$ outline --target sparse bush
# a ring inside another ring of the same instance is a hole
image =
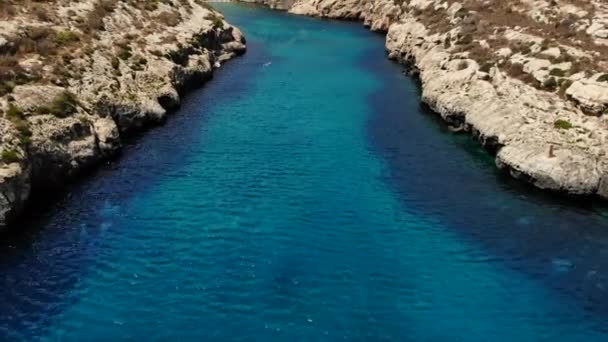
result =
[[[37,19],[44,22],[48,22],[52,20],[51,19],[48,14],[48,10],[46,8],[39,5],[35,7],[32,10]]]
[[[598,82],[608,82],[608,74],[604,74],[600,76],[597,79]]]
[[[511,63],[507,62],[505,65],[507,74],[511,77],[518,79],[521,81],[538,89],[543,89],[542,84],[537,80],[530,74],[526,73],[522,64],[518,63]]]
[[[59,46],[70,44],[68,43],[79,41],[79,38],[80,39],[78,34],[72,31],[60,31],[55,34],[55,41]]]
[[[78,104],[78,101],[75,95],[67,91],[64,91],[53,99],[50,105],[41,106],[36,109],[36,114],[50,114],[60,118],[65,118],[76,112]]]
[[[85,31],[88,32],[102,31],[105,30],[105,26],[104,19],[109,13],[113,12],[116,7],[118,0],[100,0],[95,6],[92,11],[89,12],[85,21],[81,23],[80,27]]]
[[[21,143],[25,144],[29,143],[32,133],[29,127],[29,123],[24,117],[23,111],[12,103],[10,103],[7,111],[5,114],[5,118],[13,123],[13,124],[20,134],[19,138]]]
[[[17,130],[18,130],[20,134],[19,139],[21,143],[21,144],[26,145],[29,143],[32,135],[28,122],[24,120],[21,121],[15,124],[15,126]]]
[[[9,103],[7,112],[5,114],[7,119],[11,121],[23,119],[23,111],[15,105],[13,103]]]
[[[16,151],[12,149],[7,149],[9,150],[3,150],[0,157],[4,163],[9,164],[18,162],[22,159],[21,158],[17,152],[18,151]]]
[[[19,54],[28,53],[37,53],[44,56],[52,55],[56,49],[56,44],[52,38],[54,37],[54,30],[47,27],[33,26],[25,28],[25,35],[14,37],[13,42],[15,53]]]
[[[148,62],[146,58],[140,56],[137,61],[136,63],[142,66],[145,65],[147,65]]]
[[[138,56],[140,57],[137,57],[132,65],[132,69],[136,71],[139,71],[144,70],[144,66],[149,62],[144,57]]]
[[[479,70],[486,73],[489,73],[491,69],[494,65],[494,63],[489,62],[485,62],[487,63],[483,63],[480,67]]]
[[[165,11],[158,14],[157,18],[161,23],[171,27],[176,26],[180,23],[181,19],[181,14],[180,16],[179,12],[173,11]]]
[[[224,23],[221,17],[215,13],[214,12],[210,14],[204,19],[206,19],[212,21],[212,23],[213,27],[217,29],[219,28],[220,29],[224,28]]]
[[[0,96],[4,96],[4,95],[12,93],[13,90],[15,85],[13,82],[9,81],[4,81],[0,82]]]
[[[456,13],[454,15],[455,18],[461,18],[461,19],[467,16],[469,12],[468,10],[463,7],[456,11]]]
[[[457,37],[456,44],[461,45],[466,45],[471,44],[474,40],[473,35],[469,33],[465,34],[459,34]]]
[[[174,50],[167,52],[165,55],[166,58],[177,64],[184,66],[188,63],[188,54],[185,53],[181,50]]]
[[[559,119],[554,122],[554,127],[558,129],[563,129],[565,130],[573,128],[573,125],[568,121],[563,119]]]
[[[558,68],[554,68],[550,71],[550,75],[553,76],[560,77],[564,77],[566,76],[566,72],[563,70]]]
[[[512,77],[517,78],[521,77],[524,73],[524,69],[522,64],[518,63],[512,63],[507,70],[507,73]]]
[[[129,59],[132,55],[132,50],[130,46],[124,46],[122,47],[121,47],[118,53],[118,58],[125,60]]]
[[[556,89],[558,85],[557,80],[554,78],[556,77],[550,77],[544,81],[543,84],[543,89],[544,87],[547,91],[548,90],[552,91]]]

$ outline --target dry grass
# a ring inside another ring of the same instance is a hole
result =
[[[169,26],[171,27],[176,26],[180,23],[182,19],[180,13],[176,11],[164,11],[160,13],[156,16],[157,20],[164,25]]]
[[[441,43],[445,48],[457,53],[467,53],[468,57],[477,61],[483,71],[488,72],[493,66],[497,66],[511,76],[535,87],[564,94],[571,82],[566,82],[565,77],[580,72],[590,74],[602,70],[602,66],[608,59],[608,46],[596,44],[592,38],[584,32],[576,29],[576,24],[595,15],[596,10],[589,0],[560,0],[559,5],[570,4],[586,11],[585,17],[580,18],[571,14],[565,15],[558,11],[558,3],[551,4],[542,12],[549,22],[542,22],[530,16],[531,11],[527,4],[520,0],[447,0],[449,6],[460,3],[463,7],[454,14],[452,23],[446,9],[436,9],[416,10],[412,13],[432,32],[445,33],[457,28],[459,33],[450,35]],[[572,62],[572,67],[569,71],[551,70],[551,77],[543,84],[524,72],[521,64],[506,62],[499,64],[494,52],[507,46],[514,53],[548,59],[553,63]],[[565,49],[561,48],[561,55],[557,58],[540,56],[531,52],[561,46],[569,46],[589,53],[594,58],[574,57],[568,54]],[[503,36],[507,29],[515,29],[520,32],[542,38],[540,46],[530,42],[508,40]],[[490,47],[483,47],[477,42],[484,39]]]

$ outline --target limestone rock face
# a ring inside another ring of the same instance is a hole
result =
[[[607,133],[604,120],[586,116],[572,103],[550,93],[543,92],[501,73],[495,69],[490,71],[492,77],[488,80],[479,78],[474,71],[479,67],[475,61],[467,60],[468,67],[460,70],[452,55],[441,46],[434,44],[434,38],[421,23],[407,20],[390,27],[386,44],[389,56],[403,62],[415,62],[419,69],[423,88],[422,99],[451,124],[462,124],[492,151],[497,151],[496,162],[499,167],[506,169],[515,177],[530,182],[538,187],[578,195],[592,195],[598,192],[602,167],[598,161],[604,154],[603,144]],[[573,128],[559,129],[554,126],[559,119],[573,124]]]
[[[93,130],[96,137],[97,144],[100,154],[104,157],[110,157],[116,154],[120,150],[121,146],[119,131],[115,121],[108,117],[104,118],[97,118],[93,124]]]
[[[75,174],[82,169],[91,166],[100,160],[101,156],[98,150],[95,136],[91,125],[85,116],[78,116],[60,119],[52,115],[40,115],[29,119],[33,133],[29,150],[29,156],[32,166],[32,186],[43,188],[55,188],[61,185],[63,180]]]
[[[23,165],[18,163],[12,163],[0,168],[0,219],[4,222],[9,222],[15,219],[23,209],[28,198],[29,198],[31,186],[30,179],[30,169]]]
[[[587,80],[581,80],[575,82],[566,90],[566,94],[576,101],[582,109],[594,115],[598,115],[608,114],[608,82],[595,82]]]
[[[0,53],[9,56],[0,61],[0,154],[0,231],[18,216],[32,193],[60,188],[76,175],[119,153],[122,145],[120,138],[164,121],[169,113],[178,107],[184,94],[210,80],[214,70],[230,59],[245,52],[245,40],[241,32],[227,23],[221,14],[200,0],[134,1],[70,0],[48,0],[43,2],[10,2],[17,8],[16,15],[0,17]],[[36,15],[47,10],[48,16]]]
[[[599,1],[589,0],[584,8],[559,2],[507,0],[491,4],[492,10],[482,3],[471,11],[471,1],[414,0],[397,1],[389,0],[298,0],[287,10],[296,14],[346,19],[359,19],[373,30],[386,31],[386,48],[388,57],[406,65],[412,74],[419,76],[422,87],[422,99],[456,131],[469,131],[492,153],[496,153],[496,164],[513,176],[545,189],[576,195],[598,195],[608,199],[608,159],[606,153],[608,94],[608,62],[602,46],[603,30],[608,27],[608,6]],[[554,35],[556,28],[587,33],[588,45],[581,47],[581,43]],[[489,15],[498,11],[520,14],[520,20],[517,27]],[[591,76],[586,68],[594,68],[597,72]],[[545,24],[546,31],[535,30]],[[524,27],[527,19],[530,27]]]
[[[288,9],[290,13],[312,16],[318,16],[337,19],[362,20],[366,26],[375,31],[387,31],[390,24],[398,20],[401,11],[401,7],[391,0],[378,0],[372,1],[350,0],[297,0]]]

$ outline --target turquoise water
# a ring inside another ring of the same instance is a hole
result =
[[[602,216],[602,208],[547,197],[497,173],[490,157],[468,137],[449,134],[434,116],[420,107],[417,85],[402,75],[400,67],[384,59],[383,37],[369,32],[359,25],[297,17],[253,7],[228,4],[220,6],[230,21],[241,27],[248,38],[249,53],[223,68],[209,85],[189,97],[181,110],[166,124],[128,146],[122,159],[76,185],[59,202],[0,245],[0,268],[4,281],[0,289],[0,340],[85,341],[120,340],[259,341],[606,341],[608,224]]]

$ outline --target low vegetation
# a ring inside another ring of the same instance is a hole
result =
[[[559,119],[554,122],[554,127],[558,129],[562,129],[565,130],[573,128],[573,125],[568,121],[563,119]]]
[[[220,16],[213,12],[212,13],[208,15],[205,19],[212,21],[213,27],[216,28],[224,28],[224,24],[223,20]]]
[[[412,13],[433,33],[446,34],[439,43],[453,53],[465,55],[478,63],[480,71],[487,73],[494,67],[521,81],[538,89],[554,92],[565,98],[565,90],[573,83],[568,78],[572,75],[583,72],[587,78],[608,68],[608,45],[599,44],[593,37],[577,27],[583,23],[589,25],[597,9],[592,1],[578,0],[544,1],[548,4],[544,8],[541,1],[506,0],[496,1],[465,0],[446,0],[447,7],[430,6],[423,10],[414,8]],[[548,76],[540,80],[525,70],[526,59],[546,59],[553,64],[568,63],[570,65],[548,66]],[[561,11],[566,4],[580,10],[577,15]],[[597,82],[608,82],[608,73],[597,78]],[[399,4],[411,4],[413,0],[393,0]],[[447,11],[453,6],[463,6],[454,13]],[[500,56],[496,53],[500,48],[509,51]],[[508,35],[516,31],[522,36]],[[541,8],[537,12],[534,8]]]
[[[36,114],[50,114],[60,118],[64,118],[69,116],[76,112],[78,107],[78,101],[75,95],[67,91],[65,91],[55,97],[49,105],[41,106],[36,109]]]
[[[553,68],[552,70],[551,68],[550,75],[552,76],[561,77],[565,77],[566,75],[566,71],[563,70],[558,68]]]
[[[19,133],[19,138],[21,143],[25,145],[29,143],[32,133],[30,129],[28,121],[25,119],[24,114],[22,110],[12,103],[9,103],[8,109],[5,114],[5,118],[11,122]]]
[[[4,163],[9,164],[19,162],[21,159],[20,154],[19,156],[18,152],[13,149],[9,149],[7,150],[3,150],[1,154],[0,153],[0,157]]]

